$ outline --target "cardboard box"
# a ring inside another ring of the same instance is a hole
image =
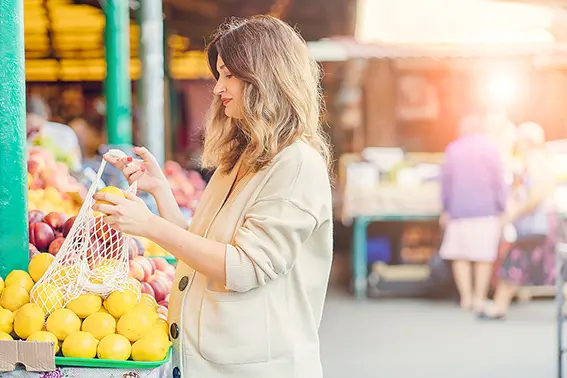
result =
[[[55,362],[55,347],[54,343],[48,342],[31,342],[3,340],[0,343],[0,372],[3,372],[15,370],[18,364],[24,366],[27,371],[34,372],[42,372],[55,371],[56,367]]]

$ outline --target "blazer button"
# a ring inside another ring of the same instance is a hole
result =
[[[189,280],[190,279],[186,276],[183,276],[179,282],[178,287],[180,291],[184,291],[188,284]]]
[[[179,368],[177,367],[176,366],[173,370],[173,378],[181,378],[181,373]]]
[[[170,327],[170,334],[173,339],[177,339],[179,335],[179,329],[177,324],[176,323],[172,323]]]

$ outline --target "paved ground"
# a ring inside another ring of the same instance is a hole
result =
[[[326,378],[509,378],[556,378],[554,302],[541,300],[515,306],[505,322],[480,322],[471,315],[461,312],[453,303],[432,301],[379,299],[357,302],[346,292],[333,288],[327,302],[321,330],[322,357]]]

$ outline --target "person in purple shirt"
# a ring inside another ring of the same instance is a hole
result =
[[[460,297],[461,308],[479,313],[483,312],[489,287],[493,264],[497,257],[501,231],[500,218],[505,211],[507,200],[507,188],[501,154],[497,146],[484,132],[484,122],[480,116],[467,116],[459,124],[460,137],[448,146],[445,152],[445,162],[442,168],[441,185],[443,212],[439,222],[444,229],[443,243],[439,252],[442,258],[451,261],[455,281]]]

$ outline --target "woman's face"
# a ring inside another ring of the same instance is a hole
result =
[[[214,94],[220,97],[225,109],[225,113],[227,117],[238,119],[242,119],[242,106],[244,87],[244,81],[232,75],[232,74],[225,65],[220,55],[217,58],[217,70],[219,74],[219,78],[214,88]]]

